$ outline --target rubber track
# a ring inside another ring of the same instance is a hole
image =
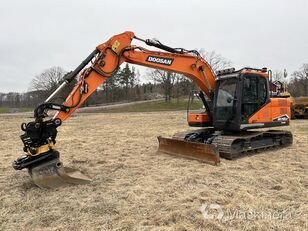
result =
[[[244,132],[239,134],[235,136],[231,135],[222,135],[218,136],[214,139],[212,143],[218,148],[220,156],[227,159],[234,159],[239,157],[243,155],[244,153],[254,151],[256,152],[262,150],[275,147],[284,147],[292,144],[293,140],[291,132],[287,131],[273,130],[261,132],[250,131]]]

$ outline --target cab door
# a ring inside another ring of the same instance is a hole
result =
[[[256,74],[244,74],[242,77],[242,86],[241,109],[241,117],[242,123],[248,123],[248,119],[257,112],[264,106],[269,102],[269,96],[268,91],[269,93],[268,86],[269,88],[268,79],[260,75]]]

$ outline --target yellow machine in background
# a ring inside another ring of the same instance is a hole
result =
[[[279,97],[290,98],[291,108],[291,119],[308,119],[308,97],[302,97],[304,96],[294,98],[287,90],[286,83],[281,81],[274,81],[271,85],[271,94],[275,97]]]
[[[308,97],[297,97],[296,99],[295,97],[294,108],[294,113],[296,118],[308,119]]]

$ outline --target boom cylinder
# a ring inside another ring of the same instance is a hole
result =
[[[79,65],[74,71],[73,71],[66,76],[65,79],[65,80],[69,82],[68,83],[72,81],[83,68],[95,57],[95,55],[99,53],[99,51],[100,50],[96,49]]]
[[[67,74],[64,78],[64,82],[48,97],[45,101],[46,102],[48,102],[64,88],[67,84],[71,82],[84,67],[95,57],[95,55],[99,53],[99,51],[100,50],[96,49],[73,71]]]
[[[65,80],[51,95],[44,101],[45,103],[48,102],[54,98],[54,96],[58,94],[58,92],[60,92],[68,83],[69,82]]]

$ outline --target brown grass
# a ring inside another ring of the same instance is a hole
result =
[[[170,136],[174,133],[188,129],[184,112],[157,112],[153,113],[97,114],[88,115],[84,114],[72,118],[59,129],[58,149],[66,166],[78,168],[93,178],[93,183],[86,185],[69,187],[53,190],[43,190],[36,187],[31,181],[26,171],[14,171],[11,167],[11,161],[22,153],[22,144],[18,137],[20,133],[19,127],[20,123],[31,119],[23,117],[0,117],[1,124],[0,141],[1,164],[0,169],[0,230],[302,230],[307,229],[307,155],[308,121],[300,120],[293,122],[291,128],[294,134],[294,146],[280,150],[274,150],[232,161],[223,160],[220,166],[216,167],[189,160],[156,153],[158,145],[156,135]],[[282,219],[272,219],[262,218],[247,220],[241,218],[225,221],[204,219],[199,209],[203,203],[218,203],[225,211],[232,210],[277,213],[286,212],[290,215]]]

